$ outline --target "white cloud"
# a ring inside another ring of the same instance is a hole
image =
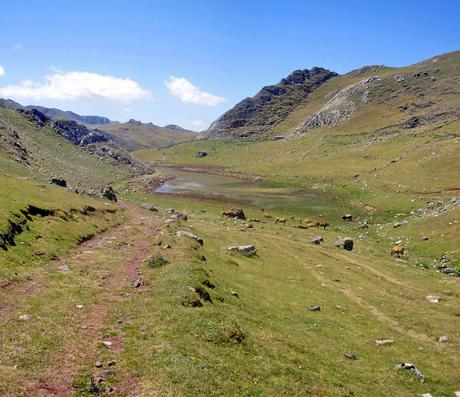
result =
[[[209,106],[215,106],[225,101],[225,98],[218,96],[212,94],[207,92],[202,91],[185,78],[183,77],[178,77],[170,76],[168,80],[164,82],[170,92],[175,96],[181,101],[185,103],[190,103]]]
[[[18,43],[14,45],[13,48],[15,51],[19,50],[23,48],[23,44],[19,43]]]
[[[147,100],[153,97],[151,92],[141,87],[137,82],[127,78],[122,78],[94,73],[86,72],[66,72],[55,70],[55,74],[45,77],[45,81],[39,83],[26,80],[18,85],[12,85],[0,87],[0,96],[16,99],[30,98],[38,101],[47,99],[62,100],[92,100],[96,99],[108,101],[128,103],[137,100]]]
[[[5,71],[3,67],[0,65],[0,76],[1,76],[5,75]]]
[[[194,127],[200,129],[204,129],[208,127],[208,123],[202,120],[194,120],[189,123]]]

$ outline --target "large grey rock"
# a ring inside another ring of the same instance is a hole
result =
[[[239,246],[232,246],[228,247],[228,250],[232,252],[236,252],[246,254],[244,255],[252,256],[256,254],[257,252],[257,250],[255,246],[253,245],[243,245]]]
[[[204,240],[200,237],[196,235],[191,232],[187,231],[177,231],[176,234],[176,236],[181,237],[187,237],[193,239],[199,243],[201,245],[205,244],[204,243]]]
[[[335,243],[335,246],[349,251],[353,250],[353,239],[349,237],[344,237],[346,238],[342,238],[338,239]]]

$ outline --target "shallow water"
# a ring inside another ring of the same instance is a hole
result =
[[[172,168],[162,168],[163,173],[174,177],[156,189],[155,193],[189,196],[197,199],[201,198],[211,199],[228,203],[244,203],[254,207],[286,211],[299,214],[307,212],[321,214],[326,207],[330,210],[333,206],[337,210],[337,202],[323,193],[314,189],[303,187],[284,186],[280,184],[275,184],[264,181],[257,181],[227,176],[183,171]]]

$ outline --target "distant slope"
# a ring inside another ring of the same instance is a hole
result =
[[[92,189],[97,189],[106,184],[125,177],[130,174],[144,172],[145,168],[141,163],[131,158],[130,154],[102,136],[96,135],[84,126],[72,121],[54,121],[49,119],[44,115],[36,110],[24,109],[14,110],[0,107],[0,170],[11,170],[12,173],[47,178],[54,176],[66,179],[72,187],[85,190]]]
[[[233,108],[225,113],[210,126],[207,132],[209,137],[220,138],[243,138],[259,136],[264,134],[280,122],[285,119],[290,112],[309,96],[309,94],[330,79],[338,75],[335,73],[323,68],[314,67],[310,70],[296,70],[277,84],[265,87],[253,97],[244,99]]]
[[[269,92],[279,93],[280,87],[284,87],[283,80],[279,85],[266,87],[255,97],[246,99],[215,121],[208,130],[208,136],[212,138],[241,138],[248,137],[303,134],[316,129],[346,132],[368,132],[382,130],[400,130],[410,132],[414,127],[431,126],[440,126],[459,119],[460,115],[460,50],[438,56],[407,67],[395,68],[380,66],[367,66],[333,78],[328,78],[308,92],[295,90],[295,100],[291,99],[291,94],[274,95]]]
[[[107,117],[97,116],[92,115],[84,116],[75,113],[71,111],[64,111],[59,109],[43,107],[43,106],[32,105],[25,107],[29,109],[34,109],[38,110],[47,116],[53,119],[58,120],[70,120],[89,125],[102,125],[107,124],[111,121]]]
[[[152,123],[142,123],[139,121],[131,120],[126,123],[112,122],[109,124],[99,127],[98,131],[110,134],[116,143],[130,151],[151,147],[164,147],[176,144],[182,142],[194,139],[200,136],[199,133],[183,129],[179,126],[173,125],[162,127],[157,126]]]

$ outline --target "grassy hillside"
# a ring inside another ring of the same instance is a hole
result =
[[[39,128],[19,113],[14,110],[0,108],[0,149],[18,161],[32,173],[39,177],[46,178],[53,176],[65,178],[72,187],[83,189],[99,189],[104,185],[121,178],[126,178],[128,174],[125,170],[113,166],[68,141],[58,134],[49,126]]]
[[[141,123],[134,120],[131,122],[124,123],[112,122],[107,125],[100,127],[99,130],[109,133],[114,136],[117,143],[128,150],[135,150],[146,147],[164,147],[173,145],[185,141],[192,140],[200,135],[196,132],[174,128],[160,127],[150,123]]]

